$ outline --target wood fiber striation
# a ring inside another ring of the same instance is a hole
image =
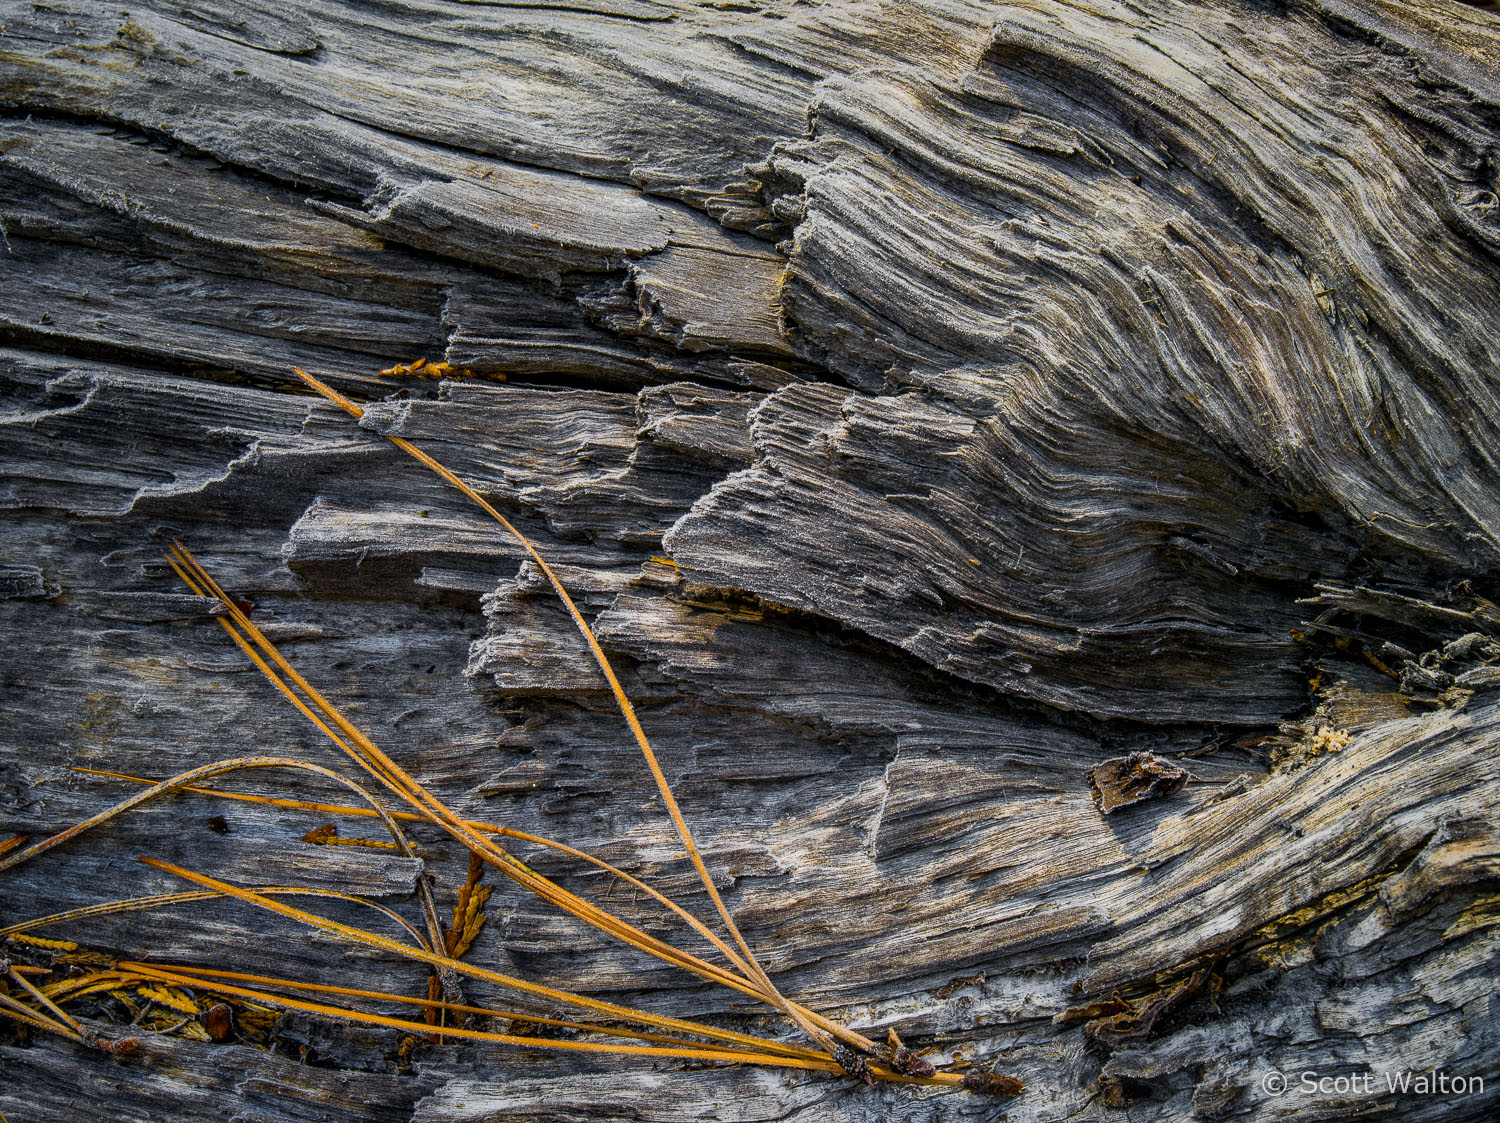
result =
[[[250,753],[341,763],[219,632],[214,599],[186,593],[160,556],[180,538],[348,717],[461,815],[565,840],[711,912],[598,672],[535,563],[381,436],[406,438],[450,466],[539,545],[615,662],[723,896],[778,988],[864,1031],[1025,1082],[1016,1100],[799,1073],[424,1041],[287,1014],[259,1047],[152,1032],[130,1060],[0,1026],[0,1110],[11,1120],[313,1120],[822,1120],[1488,1118],[1500,1096],[1268,1095],[1266,1072],[1496,1071],[1500,575],[1500,15],[1452,0],[878,2],[387,0],[54,2],[0,2],[0,835],[44,838],[136,790],[69,767],[160,777]],[[329,816],[179,793],[0,876],[0,923],[181,886],[137,853],[241,883],[345,887],[417,920],[417,878],[431,874],[446,918],[468,857],[447,835],[414,828],[415,856],[327,841]],[[220,899],[36,932],[113,953],[426,994],[419,967]],[[781,1034],[775,1017],[501,886],[467,961],[674,1016]],[[653,902],[556,853],[517,850],[534,867],[655,934],[678,934]],[[1133,759],[1171,780],[1103,815],[1090,797],[1089,770]],[[351,793],[305,773],[264,770],[221,779],[233,791],[347,803]],[[299,391],[293,363],[366,405],[361,422]],[[350,903],[308,899],[314,912],[395,935],[391,921]],[[103,999],[78,1013],[115,1033],[129,1017]],[[378,821],[343,819],[339,839],[381,839]],[[376,372],[444,363],[440,382]],[[40,964],[52,953],[16,942],[3,955]]]

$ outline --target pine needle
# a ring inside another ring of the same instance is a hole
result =
[[[111,901],[22,921],[0,929],[0,938],[27,938],[21,935],[39,929],[100,916],[137,911],[149,911],[178,904],[220,898],[222,894],[207,890],[197,890]],[[430,947],[426,937],[397,912],[379,903],[366,898],[336,890],[305,887],[273,886],[257,888],[257,892],[267,896],[307,896],[341,900],[375,910],[390,919],[411,936],[419,947]],[[67,949],[77,950],[77,943],[66,942]],[[36,940],[42,944],[55,942]]]
[[[464,819],[463,824],[475,833],[499,836],[558,851],[594,866],[651,898],[672,912],[710,942],[718,941],[697,918],[645,881],[587,852],[552,839],[489,823]],[[305,801],[196,786],[183,787],[182,791],[205,796],[329,815],[362,818],[376,817],[376,812],[370,808]],[[159,782],[151,779],[126,774],[73,766],[69,770],[78,773],[146,785]],[[431,817],[408,811],[391,811],[392,817],[400,822],[431,823]]]
[[[0,991],[0,1014],[27,1025],[64,1036],[80,1043],[88,1043],[83,1035],[61,1022],[45,1016]]]
[[[0,873],[11,869],[149,802],[195,784],[200,780],[234,771],[264,768],[286,768],[312,772],[350,788],[375,809],[406,855],[415,857],[400,827],[379,802],[362,787],[333,770],[309,762],[279,757],[256,756],[221,760],[189,770],[138,793],[50,837],[0,860]]]
[[[555,573],[528,538],[462,479],[406,439],[386,434],[387,439],[463,493],[511,535],[547,579],[583,637],[637,743],[689,859],[733,941],[744,957],[735,964],[748,975],[757,994],[785,1013],[831,1056],[838,1057],[849,1072],[869,1079],[863,1062],[832,1041],[827,1033],[782,996],[765,973],[722,900],[633,707],[592,630]],[[313,390],[357,419],[363,417],[363,409],[304,371],[291,368]],[[890,1052],[868,1039],[839,1026],[839,1036],[862,1051],[876,1056]]]
[[[753,982],[702,960],[648,934],[530,869],[507,851],[475,833],[447,807],[391,759],[302,677],[244,612],[180,543],[173,543],[173,567],[194,591],[205,590],[217,599],[223,614],[216,617],[229,635],[273,685],[346,754],[388,790],[518,884],[617,939],[701,977],[759,998],[764,995]],[[737,966],[742,962],[722,941],[708,936]],[[325,723],[292,688],[292,684],[328,719]]]
[[[44,1006],[48,1012],[81,1037],[85,1036],[84,1032],[77,1022],[23,976],[15,971],[9,961],[0,961],[4,969],[3,973]]]
[[[440,1009],[457,1013],[542,1025],[585,1033],[602,1034],[691,1047],[698,1044],[687,1039],[611,1026],[561,1019],[532,1013],[417,998],[400,994],[216,969],[167,964],[120,961],[121,970],[145,969],[177,975],[179,985],[203,985],[203,980],[226,980],[319,994],[324,994]],[[766,1048],[773,1046],[791,1056],[817,1056],[809,1051],[768,1041]]]
[[[381,949],[403,957],[441,967],[535,997],[574,1006],[632,1023],[670,1029],[696,1036],[709,1037],[760,1051],[772,1043],[767,1040],[698,1023],[655,1014],[522,980],[428,951],[409,947],[354,927],[311,914],[254,892],[159,860],[142,856],[138,860],[151,867],[270,911],[362,946]]]
[[[818,1056],[803,1057],[706,1045],[673,1045],[608,1043],[504,1034],[447,1026],[435,1026],[344,1007],[300,1000],[257,989],[197,978],[185,978],[147,964],[133,963],[132,970],[142,975],[182,985],[192,985],[221,994],[250,999],[263,1004],[340,1020],[380,1026],[425,1035],[433,1035],[517,1046],[532,1049],[539,1048],[578,1052],[637,1055],[775,1066],[789,1068],[839,1071],[836,1065]]]

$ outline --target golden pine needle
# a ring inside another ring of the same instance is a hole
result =
[[[300,675],[235,602],[178,542],[173,544],[174,568],[195,591],[203,589],[216,598],[226,614],[216,617],[229,635],[273,685],[346,754],[392,792],[520,885],[617,939],[711,981],[717,982],[752,996],[764,997],[754,983],[706,962],[638,929],[537,873],[505,851],[467,828],[462,820],[394,762]],[[330,720],[325,724],[292,690],[288,679]],[[708,936],[736,965],[742,962],[720,940]],[[285,681],[254,648],[258,647],[285,677]],[[329,722],[339,729],[343,737],[329,729]]]
[[[176,557],[168,556],[166,560],[175,573],[195,594],[202,595],[212,591],[235,617],[247,619],[238,604],[228,597],[212,578],[179,543],[173,542],[172,550]],[[264,663],[230,623],[221,616],[217,616],[219,623],[241,649],[252,661],[304,715],[359,762],[363,763]],[[442,927],[430,886],[424,876],[417,877],[418,895],[429,932],[430,946],[435,948],[442,943]],[[359,792],[379,814],[405,855],[415,857],[403,835],[386,809],[351,781],[330,772],[343,783]],[[378,770],[367,768],[372,776],[389,787],[388,778]],[[184,570],[184,566],[198,577],[198,582]]]
[[[23,976],[15,971],[8,960],[3,962],[5,974],[45,1007],[47,1011],[81,1037],[87,1036],[77,1022]]]
[[[250,988],[195,978],[189,979],[136,962],[131,968],[137,973],[164,981],[196,986],[222,994],[245,998],[270,1006],[296,1010],[325,1017],[397,1029],[419,1034],[428,1034],[531,1048],[542,1048],[578,1052],[638,1055],[752,1064],[839,1072],[835,1064],[817,1056],[811,1058],[713,1046],[692,1046],[636,1045],[510,1035],[448,1026],[434,1026],[343,1007],[305,1001]]]
[[[260,768],[287,768],[313,772],[350,788],[373,807],[408,856],[415,856],[398,824],[375,798],[363,788],[334,771],[312,763],[288,758],[257,756],[221,760],[189,770],[153,786],[0,861],[0,872],[13,868],[67,842],[84,833],[155,799],[193,785],[200,780],[233,771]]]
[[[134,911],[149,911],[178,904],[219,898],[221,894],[207,890],[195,890],[112,901],[74,909],[16,923],[0,929],[0,938],[17,939],[40,944],[64,944],[68,950],[77,950],[77,943],[34,939],[23,934],[34,930],[94,917]],[[426,937],[397,912],[373,900],[336,890],[306,887],[272,886],[257,888],[257,892],[267,896],[307,896],[340,900],[375,910],[390,919],[410,935],[418,946],[429,947]]]
[[[446,830],[472,852],[479,851],[486,861],[529,890],[619,940],[706,979],[755,997],[765,998],[764,991],[749,980],[711,964],[647,934],[536,873],[502,848],[494,847],[471,830],[451,810],[405,772],[300,675],[230,596],[180,543],[174,543],[172,567],[195,590],[215,597],[224,614],[216,617],[233,640],[275,687],[356,763],[419,812],[422,817]],[[888,1051],[837,1022],[797,1004],[789,1004],[797,1024],[810,1023],[866,1052],[880,1057]],[[691,915],[673,906],[738,967],[744,968],[744,961]],[[287,680],[294,684],[348,739],[338,736],[295,694]],[[286,677],[285,681],[254,648],[258,647]],[[819,1042],[825,1049],[838,1047]]]
[[[409,947],[354,927],[311,914],[249,890],[144,855],[138,859],[146,865],[267,910],[362,946],[381,949],[403,957],[447,969],[525,994],[581,1008],[632,1023],[670,1029],[698,1036],[714,1038],[758,1050],[769,1044],[763,1039],[702,1024],[650,1013],[515,978],[423,949]]]
[[[120,961],[121,970],[132,970],[138,967],[185,977],[179,980],[179,986],[210,979],[221,979],[277,988],[441,1009],[458,1013],[531,1023],[580,1032],[610,1035],[691,1047],[698,1044],[687,1039],[611,1026],[555,1018],[531,1013],[419,998],[388,992],[315,983],[278,977],[182,965]],[[791,1056],[817,1056],[809,1051],[768,1041],[766,1048],[773,1046]]]
[[[761,997],[784,1012],[830,1055],[839,1055],[839,1048],[830,1040],[827,1033],[782,996],[761,967],[716,888],[631,702],[591,629],[556,574],[528,538],[472,488],[451,471],[407,440],[387,434],[386,438],[467,496],[518,542],[546,578],[581,633],[639,747],[669,815],[690,860],[732,939],[745,958],[735,964],[748,975]],[[363,409],[306,372],[294,367],[293,371],[312,389],[355,418],[363,417]],[[865,1052],[878,1056],[885,1051],[868,1039],[840,1027],[841,1037]]]
[[[309,762],[277,757],[246,757],[217,762],[194,769],[151,787],[47,839],[0,862],[0,872],[26,861],[154,799],[192,785],[195,781],[242,769],[275,767],[309,771],[343,785],[358,794],[381,819],[403,854],[412,858],[416,856],[400,827],[381,803],[362,787],[337,772]],[[417,882],[424,913],[428,921],[429,935],[425,938],[392,910],[347,894],[328,894],[358,902],[377,909],[397,922],[425,948],[440,947],[442,937],[434,900],[425,879],[419,875]]]
[[[672,912],[710,941],[717,940],[697,918],[643,880],[587,852],[552,839],[489,823],[464,819],[464,826],[477,833],[495,835],[558,851],[594,866],[645,894]],[[376,817],[376,812],[368,808],[280,798],[199,786],[188,786],[180,790],[199,795],[329,815],[364,818]],[[126,774],[73,766],[69,770],[83,774],[147,785],[158,781]],[[431,817],[407,811],[391,811],[392,817],[401,822],[432,823]]]
[[[80,1043],[87,1043],[85,1037],[65,1024],[42,1014],[0,991],[0,1014],[27,1025],[64,1036]]]

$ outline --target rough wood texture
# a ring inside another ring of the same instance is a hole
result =
[[[659,1120],[1488,1118],[1500,1102],[1500,816],[1500,607],[1500,15],[1450,0],[1136,0],[692,3],[687,0],[265,2],[0,3],[0,496],[8,516],[0,565],[0,836],[59,830],[128,790],[65,771],[70,764],[156,777],[251,751],[336,763],[158,560],[181,537],[352,718],[460,811],[579,844],[705,907],[632,745],[568,619],[519,550],[376,434],[408,436],[468,478],[541,544],[617,661],[725,896],[781,988],[814,1007],[1024,1080],[1019,1099],[759,1072],[422,1043],[284,1017],[266,1050],[156,1035],[125,1061],[0,1029],[0,1110],[14,1123],[67,1119]],[[302,841],[316,816],[179,796],[3,875],[0,922],[178,885],[129,859],[144,852],[245,882],[346,886],[414,914],[419,866],[436,876],[444,909],[464,877],[459,847],[419,833],[419,860]],[[422,992],[421,971],[222,902],[88,922],[56,934],[102,949]],[[501,888],[473,961],[676,1014],[773,1031],[774,1019]],[[1145,751],[1190,775],[1104,817],[1090,798],[1089,769]],[[292,362],[370,400],[363,426],[288,387]],[[1391,1094],[1385,1076],[1434,1070],[1487,1081],[1471,1096]],[[343,800],[305,775],[234,778],[240,790]],[[465,380],[393,382],[375,372],[425,356]],[[544,853],[533,864],[582,892],[606,894],[603,879]],[[1375,1074],[1366,1091],[1302,1091],[1302,1075]],[[670,931],[658,913],[616,889],[610,903],[653,931]]]

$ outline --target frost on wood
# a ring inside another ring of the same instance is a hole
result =
[[[181,537],[328,695],[462,813],[570,841],[704,906],[605,688],[535,567],[462,501],[379,438],[403,435],[446,461],[539,542],[616,660],[723,893],[780,988],[809,1005],[1024,1081],[1005,1118],[1262,1119],[1391,1110],[1404,1119],[1486,1117],[1499,1097],[1268,1096],[1265,1073],[1495,1072],[1499,700],[1500,370],[1500,15],[1453,1],[1303,0],[756,3],[629,0],[520,6],[468,2],[95,4],[0,4],[0,307],[3,691],[0,836],[50,834],[126,793],[68,765],[159,777],[251,750],[333,762],[158,560]],[[14,1120],[76,1119],[78,1086],[112,1119],[316,1118],[328,1102],[362,1120],[698,1118],[731,1102],[742,1119],[968,1118],[997,1110],[969,1094],[445,1044],[402,1053],[395,1035],[284,1018],[275,1054],[163,1036],[126,1063],[56,1042],[0,1041],[0,1110]],[[412,913],[417,860],[302,841],[323,822],[300,812],[178,796],[3,876],[0,922],[177,885],[124,857],[144,853],[244,882],[346,886]],[[88,922],[54,933],[99,949],[422,993],[421,971],[220,902]],[[764,1016],[513,891],[497,890],[470,960],[493,969],[762,1031]],[[1090,770],[1146,759],[1169,781],[1104,817],[1091,801]],[[292,390],[292,362],[371,404],[362,425]],[[466,857],[434,835],[418,851],[450,909]],[[335,801],[302,778],[255,776],[242,790]],[[580,892],[605,894],[603,880],[545,854],[533,863]],[[425,357],[456,375],[441,383],[376,374]],[[663,921],[617,891],[610,904],[648,927]]]

